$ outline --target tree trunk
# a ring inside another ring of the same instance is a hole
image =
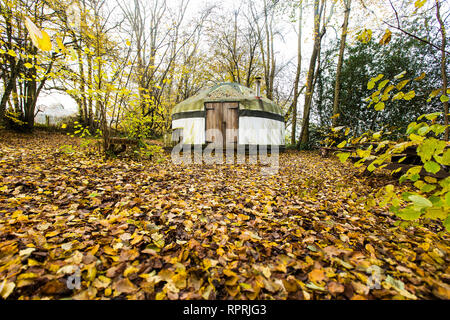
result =
[[[442,89],[442,95],[448,96],[447,93],[447,88],[448,80],[446,72],[446,54],[445,52],[447,39],[446,38],[446,32],[445,27],[440,14],[440,6],[441,4],[439,0],[436,0],[436,16],[438,21],[440,25],[440,29],[442,41],[441,46],[441,75],[443,84]],[[445,127],[444,140],[449,141],[449,121],[448,117],[449,109],[449,101],[443,102],[444,110],[444,123]]]
[[[81,93],[81,97],[79,100],[79,113],[80,121],[84,127],[88,125],[88,116],[87,103],[85,95],[85,84],[86,80],[85,79],[84,66],[81,47],[82,49],[82,42],[80,37],[80,41],[77,49],[76,50],[78,60],[79,72],[79,90],[82,94]]]
[[[292,127],[291,140],[291,144],[296,144],[296,133],[297,115],[298,93],[298,88],[301,71],[301,64],[302,56],[301,51],[302,29],[302,13],[303,9],[302,6],[302,2],[300,2],[299,12],[298,35],[298,46],[297,63],[297,67],[295,80],[294,87],[294,93],[292,115]]]
[[[266,0],[264,0],[264,15],[265,41],[265,49],[261,42],[260,48],[261,50],[262,60],[264,67],[264,75],[266,87],[266,94],[267,98],[271,100],[273,97],[273,88],[275,69],[276,64],[275,63],[273,49],[273,34],[271,16],[269,19],[269,10],[268,5]]]
[[[333,112],[332,125],[334,128],[337,124],[338,118],[337,114],[339,113],[339,105],[340,83],[340,77],[343,61],[344,52],[346,43],[347,30],[348,26],[349,18],[351,7],[351,0],[347,0],[345,3],[345,11],[344,22],[342,28],[342,33],[341,37],[339,55],[337,67],[336,72],[336,77],[334,97],[333,108]]]
[[[20,59],[16,66],[15,64],[12,68],[10,77],[6,86],[0,103],[0,121],[3,121],[5,116],[6,108],[7,103],[12,92],[14,88],[15,82],[20,69],[20,65],[21,61]]]
[[[9,80],[6,76],[3,80],[4,86],[5,86],[3,95],[0,104],[0,122],[3,122],[5,117],[6,109],[10,96],[14,89],[16,84],[16,79],[21,67],[21,59],[18,60],[17,65],[15,62],[15,57],[9,56],[10,65],[10,69]],[[2,6],[2,16],[4,17],[6,26],[5,30],[7,34],[7,38],[5,43],[8,49],[12,49],[12,29],[13,31],[12,22],[12,12],[7,6],[4,10]],[[5,74],[8,73],[4,70]]]
[[[319,0],[314,0],[314,45],[313,50],[310,61],[309,70],[307,76],[306,89],[302,123],[301,133],[299,142],[303,144],[308,142],[309,138],[309,123],[310,109],[312,100],[313,88],[313,81],[315,68],[315,64],[317,59],[318,53],[320,46],[320,40],[321,38],[319,34],[320,28],[320,23]]]
[[[94,118],[93,113],[93,91],[92,93],[93,87],[93,76],[92,71],[93,73],[92,57],[89,52],[89,54],[87,54],[88,70],[87,80],[88,84],[89,93],[88,104],[88,125],[90,130],[92,131],[93,127],[93,122]]]

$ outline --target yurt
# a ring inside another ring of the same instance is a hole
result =
[[[172,128],[175,139],[182,139],[182,145],[204,145],[212,142],[228,146],[231,144],[248,146],[253,145],[278,146],[283,148],[285,143],[285,126],[283,113],[281,108],[269,99],[260,96],[259,82],[256,91],[237,83],[220,83],[210,88],[206,89],[176,105],[172,112]]]

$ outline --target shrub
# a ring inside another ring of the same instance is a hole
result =
[[[359,145],[354,152],[342,152],[337,154],[341,161],[345,161],[352,155],[361,158],[354,165],[358,167],[364,166],[370,172],[384,168],[391,162],[392,157],[403,153],[408,148],[415,147],[421,162],[413,166],[399,178],[399,182],[412,181],[414,189],[412,192],[399,193],[392,184],[387,185],[376,194],[380,205],[388,205],[391,211],[401,218],[407,221],[416,221],[420,219],[429,219],[442,221],[446,230],[450,232],[450,177],[440,179],[432,176],[425,176],[419,173],[425,171],[434,175],[442,169],[447,170],[450,163],[450,149],[447,141],[443,140],[443,133],[446,127],[438,123],[438,119],[443,115],[439,112],[420,115],[417,120],[409,124],[404,135],[405,139],[398,141],[392,141],[387,136],[391,133],[382,131],[374,132],[367,132],[358,137],[351,137],[341,142],[337,147],[341,148],[347,145]],[[400,100],[409,101],[415,97],[415,91],[403,92],[402,89],[412,80],[408,79],[399,81],[395,84],[390,80],[383,80],[376,88],[376,83],[383,78],[383,74],[369,80],[368,89],[377,89],[366,99],[369,107],[374,106],[375,110],[382,112],[386,107],[386,103],[390,100]],[[430,94],[429,101],[440,93],[436,90]],[[441,92],[441,101],[446,99],[446,92]],[[392,174],[400,171],[401,167],[391,171]],[[398,162],[404,161],[407,156],[403,156]],[[398,75],[395,80],[401,79],[403,75]],[[351,131],[347,127],[346,136]]]

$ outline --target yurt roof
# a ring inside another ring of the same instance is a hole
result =
[[[249,110],[260,110],[280,115],[284,115],[282,109],[272,101],[266,98],[262,97],[257,98],[254,90],[237,83],[228,82],[230,83],[220,83],[209,88],[201,91],[197,94],[183,101],[175,106],[172,112],[174,114],[183,112],[198,111],[204,110],[204,103],[211,102],[239,102],[239,108]]]

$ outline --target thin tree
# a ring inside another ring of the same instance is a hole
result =
[[[294,83],[294,95],[292,107],[292,125],[291,140],[291,144],[296,144],[296,135],[297,113],[298,96],[299,96],[298,90],[301,71],[302,49],[301,42],[302,44],[302,27],[303,5],[303,1],[300,1],[299,7],[298,26],[298,37],[297,60],[297,64],[296,75]]]
[[[439,0],[435,0],[436,4],[436,16],[440,26],[441,40],[441,66],[442,88],[442,96],[447,97],[446,99],[442,99],[444,108],[444,119],[445,129],[444,138],[447,142],[449,139],[449,118],[448,120],[449,107],[447,92],[447,87],[448,81],[446,67],[446,50],[445,52],[447,42],[445,25],[444,24],[440,13],[441,3]]]
[[[253,1],[249,2],[250,11],[253,18],[259,41],[259,46],[263,68],[263,73],[267,98],[272,100],[273,96],[274,88],[275,71],[277,67],[274,50],[274,37],[278,32],[274,30],[275,12],[279,1],[273,1],[269,4],[267,0],[263,0],[263,9],[260,15],[257,8],[258,4]]]
[[[313,91],[314,91],[314,84],[315,68],[318,56],[319,56],[321,45],[321,41],[326,31],[327,24],[331,18],[334,8],[334,2],[332,3],[328,17],[325,22],[324,8],[325,10],[325,0],[320,1],[316,0],[314,2],[314,45],[310,60],[309,70],[308,71],[306,85],[305,101],[304,105],[301,131],[300,138],[298,145],[305,144],[309,141],[309,122]],[[323,22],[322,29],[320,21],[323,16]]]
[[[336,76],[334,96],[333,107],[333,112],[332,125],[334,128],[337,124],[339,111],[339,105],[340,83],[340,76],[343,63],[343,60],[346,43],[347,32],[350,13],[351,7],[351,0],[344,0],[345,9],[344,22],[342,26],[342,33],[340,43],[340,47],[337,67],[336,70]]]

